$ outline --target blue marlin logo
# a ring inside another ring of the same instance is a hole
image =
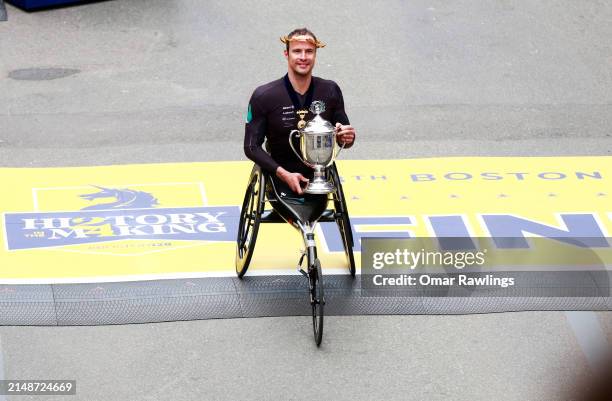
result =
[[[125,188],[109,188],[93,185],[94,187],[99,189],[101,191],[92,193],[80,195],[81,198],[91,201],[98,199],[114,198],[114,201],[106,203],[99,203],[82,208],[81,210],[98,210],[121,209],[131,209],[152,208],[158,205],[158,200],[151,194],[146,192],[133,190]]]

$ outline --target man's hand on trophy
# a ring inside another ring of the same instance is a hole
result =
[[[302,183],[308,183],[309,180],[299,173],[292,173],[288,171],[281,167],[278,167],[276,171],[276,175],[287,184],[290,189],[294,192],[298,194],[303,194]]]
[[[343,125],[339,123],[336,123],[336,135],[337,141],[339,145],[344,145],[345,149],[351,147],[354,142],[355,138],[355,129],[350,125]]]

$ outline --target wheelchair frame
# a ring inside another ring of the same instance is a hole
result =
[[[333,209],[326,209],[317,221],[304,223],[300,221],[295,222],[302,234],[305,247],[298,264],[300,268],[305,256],[307,260],[307,270],[299,269],[302,274],[308,278],[309,284],[310,301],[312,309],[314,336],[317,346],[321,344],[323,328],[324,304],[325,304],[321,266],[317,255],[314,237],[314,230],[318,222],[335,222],[338,226],[351,276],[355,277],[355,264],[353,252],[354,241],[343,189],[335,162],[327,170],[331,180],[336,188],[328,202],[333,200]],[[235,262],[237,277],[242,278],[248,269],[253,255],[260,223],[285,223],[284,219],[272,209],[266,209],[266,203],[278,202],[278,199],[268,199],[266,192],[266,185],[270,178],[258,165],[254,165],[250,175],[241,210],[237,238]]]

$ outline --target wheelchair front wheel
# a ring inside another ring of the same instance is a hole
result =
[[[323,334],[324,310],[325,302],[322,275],[322,270],[318,257],[308,271],[309,278],[310,301],[312,310],[313,328],[314,336],[316,345],[320,346]]]
[[[246,190],[240,214],[237,238],[235,261],[236,272],[239,278],[243,277],[249,266],[253,254],[261,218],[259,206],[262,198],[261,173],[257,171],[252,174]]]

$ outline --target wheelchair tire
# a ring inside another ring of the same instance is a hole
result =
[[[312,311],[313,327],[314,338],[317,346],[321,345],[323,334],[324,312],[325,301],[322,275],[322,271],[319,259],[317,258],[309,270],[309,279],[310,299]]]
[[[260,170],[254,169],[250,177],[248,185],[245,194],[240,214],[237,237],[235,261],[236,272],[239,278],[243,277],[249,266],[254,250],[260,222],[262,197],[263,197],[262,176]]]
[[[345,198],[342,186],[335,163],[331,167],[332,178],[337,189],[333,197],[334,203],[334,209],[337,216],[335,219],[340,233],[347,261],[350,274],[354,278],[356,271],[353,249],[354,243],[351,225],[349,217]]]
[[[344,249],[347,260],[349,271],[351,276],[355,278],[356,270],[353,249],[352,245],[349,241],[349,238],[347,234],[351,229],[350,221],[346,212],[339,218],[335,220],[338,226],[343,244]]]

